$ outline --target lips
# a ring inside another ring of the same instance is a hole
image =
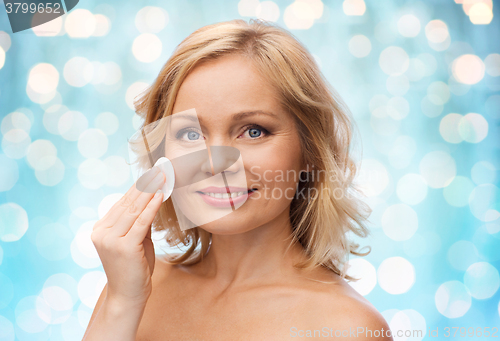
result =
[[[208,193],[228,193],[245,192],[254,191],[255,189],[231,186],[225,187],[217,187],[211,186],[206,188],[198,190],[197,192]]]
[[[211,186],[198,191],[197,191],[205,202],[211,206],[224,207],[230,207],[244,202],[256,189],[250,189],[239,187],[230,186],[226,187],[217,187]]]

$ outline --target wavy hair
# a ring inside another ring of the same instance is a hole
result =
[[[142,93],[134,103],[137,114],[143,117],[145,126],[172,114],[174,103],[181,84],[188,74],[198,63],[215,59],[233,53],[240,53],[248,58],[277,91],[281,105],[293,116],[299,133],[303,160],[320,174],[299,183],[297,191],[316,191],[322,195],[304,198],[295,195],[290,208],[290,220],[292,227],[291,245],[297,241],[305,250],[306,260],[294,265],[300,268],[323,266],[346,279],[356,280],[347,274],[346,264],[350,254],[365,256],[371,251],[362,253],[349,234],[365,238],[369,232],[364,223],[372,209],[357,196],[361,193],[353,181],[357,167],[350,154],[353,124],[350,111],[338,94],[323,76],[314,59],[304,46],[288,31],[271,23],[257,19],[243,20],[237,19],[205,26],[196,30],[181,42],[163,67],[153,84]],[[198,227],[181,231],[171,197],[162,205],[153,225],[156,231],[165,231],[165,240],[170,246],[187,247],[182,253],[170,256],[169,262],[176,264],[193,264],[201,261],[209,250],[212,234]],[[335,179],[328,178],[328,174],[334,174]]]

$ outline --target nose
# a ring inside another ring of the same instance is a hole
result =
[[[238,165],[237,161],[240,157],[240,151],[236,148],[231,146],[223,145],[209,145],[207,142],[208,154],[208,158],[202,163],[201,170],[207,174],[215,175],[223,171],[236,173],[241,169]]]

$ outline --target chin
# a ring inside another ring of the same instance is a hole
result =
[[[256,224],[249,225],[244,219],[233,217],[229,215],[222,218],[212,222],[200,226],[198,227],[210,233],[218,235],[234,235],[244,233],[258,227],[258,225]]]

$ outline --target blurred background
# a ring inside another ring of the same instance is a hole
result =
[[[372,209],[370,237],[359,242],[372,247],[370,256],[350,260],[350,274],[363,278],[352,285],[381,311],[393,330],[438,329],[441,339],[444,327],[465,327],[469,333],[500,326],[500,208],[499,189],[500,149],[500,3],[495,0],[374,1],[370,0],[184,1],[85,1],[81,1],[71,12],[44,25],[13,35],[4,6],[0,3],[0,110],[1,132],[0,169],[0,340],[81,340],[106,277],[90,238],[93,225],[133,183],[128,161],[127,140],[142,123],[132,107],[133,98],[152,83],[178,43],[196,29],[212,23],[238,18],[260,18],[275,22],[295,35],[312,53],[326,78],[338,91],[352,111],[358,129],[356,141],[362,152],[358,180]],[[155,235],[158,254],[165,248],[160,236]],[[397,340],[422,340],[417,336]]]

